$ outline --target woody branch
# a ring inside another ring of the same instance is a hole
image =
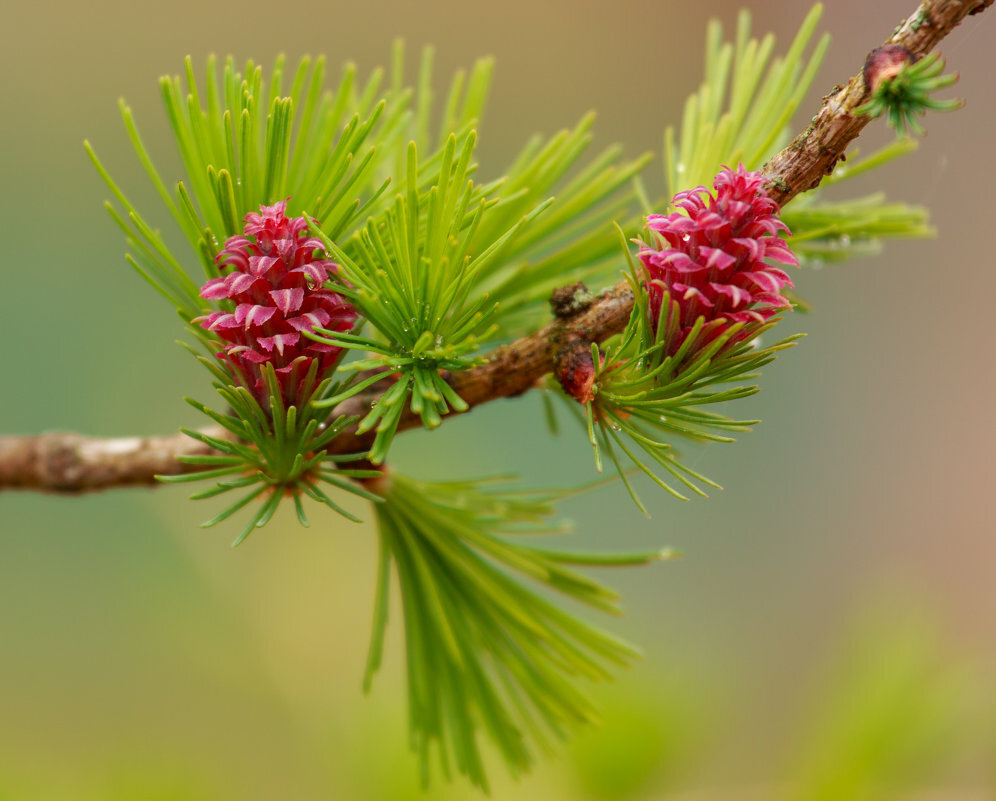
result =
[[[121,487],[156,485],[155,475],[189,473],[202,468],[179,461],[181,456],[205,454],[208,446],[180,434],[165,437],[93,438],[73,433],[52,432],[33,436],[0,436],[0,491],[16,489],[60,493],[78,493]],[[482,366],[449,375],[446,379],[471,408],[488,401],[520,395],[553,370],[559,353],[567,346],[579,342],[600,342],[624,330],[635,302],[629,284],[624,281],[598,295],[583,307],[562,310],[551,322],[535,332],[491,352]],[[767,194],[781,206],[802,192],[815,188],[834,168],[871,118],[853,112],[868,100],[869,90],[863,73],[858,73],[845,85],[834,86],[805,130],[763,166]],[[966,17],[987,10],[996,0],[926,0],[883,44],[902,45],[918,58],[930,52]],[[369,449],[374,433],[357,434],[354,425],[330,443],[330,452],[351,453]],[[375,390],[350,398],[334,410],[335,415],[364,415],[378,396]],[[419,426],[419,418],[408,410],[399,425],[399,430]],[[224,438],[227,434],[220,428],[204,429],[214,437]]]

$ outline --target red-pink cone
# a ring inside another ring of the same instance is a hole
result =
[[[302,333],[319,327],[336,331],[350,331],[359,315],[341,295],[322,286],[338,268],[330,259],[315,257],[315,251],[324,251],[320,240],[308,237],[305,217],[286,218],[286,200],[270,206],[262,206],[259,213],[249,213],[244,220],[244,235],[230,237],[216,260],[221,268],[233,268],[225,276],[209,280],[201,289],[201,296],[210,300],[229,299],[236,304],[233,311],[217,311],[196,321],[227,343],[218,355],[244,377],[265,410],[269,404],[261,370],[263,364],[273,364],[286,404],[297,404],[301,383],[315,359],[318,363],[318,381],[338,362],[342,349],[306,338]]]
[[[707,323],[725,319],[726,325],[712,326],[704,344],[720,335],[734,323],[762,322],[792,304],[781,294],[781,288],[794,286],[786,272],[769,264],[765,260],[796,266],[798,261],[778,232],[789,233],[786,225],[777,217],[778,205],[765,194],[761,172],[748,172],[741,163],[737,172],[725,167],[714,179],[715,196],[702,186],[675,195],[672,203],[685,211],[647,217],[647,227],[656,234],[660,250],[644,244],[638,255],[648,272],[649,311],[656,327],[665,292],[680,308],[679,329],[670,346],[672,353],[679,348],[700,315]],[[751,334],[749,325],[731,341],[741,341]]]

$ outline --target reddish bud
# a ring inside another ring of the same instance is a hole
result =
[[[892,44],[880,47],[870,52],[866,59],[863,70],[864,79],[870,93],[874,94],[879,88],[883,82],[894,78],[908,65],[916,62],[916,58],[912,51],[901,45]]]
[[[567,394],[583,405],[591,403],[596,395],[595,379],[596,373],[590,342],[577,340],[563,347],[557,355],[555,363],[555,376]]]

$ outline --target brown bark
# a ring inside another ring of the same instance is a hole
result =
[[[210,448],[182,434],[164,437],[96,438],[65,432],[51,432],[33,436],[0,436],[0,489],[26,489],[71,494],[118,487],[151,486],[156,484],[155,476],[189,472],[197,467],[179,462],[180,455],[199,455],[211,452]],[[217,438],[227,438],[221,427],[204,431]]]
[[[26,437],[0,437],[0,489],[25,489],[69,493],[138,485],[154,485],[154,475],[192,472],[200,467],[179,462],[179,455],[206,453],[205,446],[185,436],[109,439],[88,438],[75,434],[58,433]],[[601,342],[624,329],[632,311],[633,295],[627,283],[623,282],[577,307],[566,301],[579,296],[575,286],[554,296],[555,319],[539,330],[489,354],[485,365],[447,377],[453,387],[471,408],[484,402],[523,394],[554,368],[560,350],[580,342]],[[869,96],[863,73],[858,73],[846,85],[834,87],[806,129],[793,142],[763,166],[768,194],[782,206],[800,193],[816,187],[832,170],[870,119],[853,113]],[[903,45],[917,57],[927,54],[966,17],[988,9],[996,0],[926,0],[884,43]],[[344,453],[362,451],[372,443],[372,432],[357,436],[354,426],[332,441],[330,451]],[[336,414],[363,415],[378,395],[373,390],[346,401],[335,410]],[[398,430],[419,425],[419,418],[407,411]],[[220,429],[205,432],[221,437]]]

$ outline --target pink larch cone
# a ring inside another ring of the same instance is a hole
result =
[[[244,220],[244,235],[230,237],[216,259],[220,267],[232,270],[219,278],[209,280],[201,289],[201,297],[212,300],[228,299],[235,303],[234,311],[217,311],[196,321],[227,343],[218,355],[244,377],[265,410],[269,408],[267,391],[262,378],[261,367],[269,362],[274,367],[286,404],[297,404],[302,381],[314,360],[318,361],[318,381],[339,361],[342,349],[306,338],[303,332],[319,328],[345,332],[352,328],[358,315],[342,295],[322,287],[338,266],[325,257],[321,241],[308,237],[305,217],[286,218],[286,200],[270,206],[262,206],[259,213],[249,213]]]
[[[644,244],[638,254],[648,273],[649,312],[656,327],[665,293],[680,306],[679,329],[670,346],[671,354],[679,348],[700,315],[707,323],[724,319],[727,324],[710,326],[708,340],[714,339],[735,323],[764,322],[780,310],[792,306],[780,289],[794,286],[785,271],[766,263],[766,259],[788,265],[798,265],[798,261],[778,232],[789,233],[786,225],[777,217],[778,205],[767,196],[762,186],[764,179],[760,172],[748,172],[741,164],[736,172],[726,167],[714,179],[715,196],[702,186],[674,195],[673,204],[683,210],[666,215],[649,215],[646,226],[656,234],[661,250]],[[731,339],[735,342],[750,336],[750,324]]]

